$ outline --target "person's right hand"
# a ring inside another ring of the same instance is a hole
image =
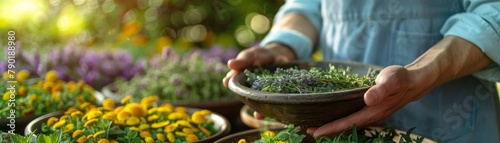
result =
[[[227,87],[230,78],[241,72],[247,68],[266,64],[279,63],[288,62],[296,59],[295,53],[288,47],[284,45],[277,43],[271,43],[263,47],[258,46],[246,49],[240,52],[236,58],[229,60],[227,64],[230,69],[226,76],[223,80],[223,85]]]

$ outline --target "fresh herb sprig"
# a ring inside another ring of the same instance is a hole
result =
[[[381,130],[365,129],[358,131],[354,125],[353,127],[352,134],[348,135],[343,133],[333,138],[327,137],[323,137],[316,139],[316,143],[396,143],[395,139],[396,137],[401,136],[400,140],[397,143],[422,143],[424,139],[423,137],[412,138],[410,135],[415,128],[409,129],[406,133],[402,133],[398,134],[393,128],[387,127]],[[300,129],[291,125],[283,130],[277,132],[266,129],[261,133],[261,139],[253,142],[254,143],[302,143],[306,135],[299,135],[298,133]],[[246,139],[240,139],[238,143],[247,143]]]
[[[360,76],[356,74],[351,74],[351,67],[342,68],[344,67],[337,67],[330,65],[328,70],[324,70],[320,68],[313,67],[309,70],[303,69],[298,69],[297,67],[286,69],[278,68],[273,72],[266,69],[258,68],[253,71],[245,70],[244,72],[247,77],[247,82],[251,84],[251,88],[261,91],[279,93],[317,93],[330,92],[371,86],[375,84],[373,72],[369,71],[367,75],[363,76]]]

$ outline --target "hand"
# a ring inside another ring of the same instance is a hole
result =
[[[227,87],[230,78],[234,76],[245,69],[253,66],[257,66],[265,64],[277,63],[282,62],[288,62],[295,59],[295,55],[291,49],[281,44],[275,43],[271,43],[263,47],[254,47],[246,49],[239,53],[237,57],[228,61],[228,66],[231,70],[226,76],[223,80],[223,85]]]
[[[330,135],[336,135],[341,133],[344,131],[349,131],[354,124],[358,127],[365,127],[378,124],[383,121],[395,112],[407,104],[422,97],[425,92],[421,90],[412,90],[415,84],[411,77],[417,77],[401,66],[390,66],[382,70],[375,80],[376,84],[365,93],[364,100],[367,106],[360,110],[348,116],[324,125],[318,128],[314,127],[308,128],[307,132],[311,134],[314,133],[315,137]]]

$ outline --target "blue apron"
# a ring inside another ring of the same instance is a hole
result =
[[[448,18],[454,14],[464,12],[462,3],[456,0],[329,0],[323,0],[321,6],[322,25],[319,46],[325,60],[347,60],[385,66],[392,65],[405,65],[410,63],[444,37],[439,31]],[[498,96],[493,82],[484,81],[472,76],[467,76],[446,83],[436,88],[422,98],[407,105],[397,112],[384,122],[384,125],[390,125],[398,129],[405,130],[415,127],[414,133],[419,134],[432,139],[455,143],[487,142],[496,143],[500,142],[499,123]]]

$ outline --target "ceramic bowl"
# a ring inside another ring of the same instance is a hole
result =
[[[242,107],[240,111],[240,117],[243,123],[249,127],[254,128],[265,128],[263,127],[272,128],[284,128],[285,126],[285,124],[279,122],[274,119],[257,119],[253,117],[254,110],[249,107],[249,106],[246,105]]]
[[[219,114],[215,113],[212,113],[209,117],[215,124],[215,128],[219,130],[219,132],[207,138],[202,139],[194,143],[212,143],[217,140],[229,134],[231,129],[231,127],[229,121],[225,118]],[[58,117],[58,118],[65,114],[61,111],[57,112],[55,112],[44,115],[37,118],[31,122],[27,125],[24,131],[24,134],[27,135],[31,133],[35,133],[34,137],[36,137],[36,134],[40,133],[42,123],[46,123],[49,118],[52,117]],[[192,108],[186,107],[186,111],[190,114],[195,113],[193,112],[198,111],[202,109]]]
[[[330,122],[348,115],[359,110],[365,106],[363,98],[364,94],[370,87],[365,87],[353,89],[332,92],[320,93],[307,93],[303,94],[295,93],[273,93],[260,91],[250,88],[246,75],[242,72],[241,72],[229,80],[229,88],[238,95],[241,101],[263,115],[273,118],[285,124],[294,124],[298,126],[319,126]],[[327,70],[330,64],[335,65],[333,66],[351,67],[351,73],[355,73],[362,76],[374,70],[381,70],[383,67],[353,62],[318,62],[301,61],[289,63],[263,66],[263,68],[273,71],[278,67],[288,69],[286,68],[296,67],[300,69],[309,69],[312,67],[318,67]]]

